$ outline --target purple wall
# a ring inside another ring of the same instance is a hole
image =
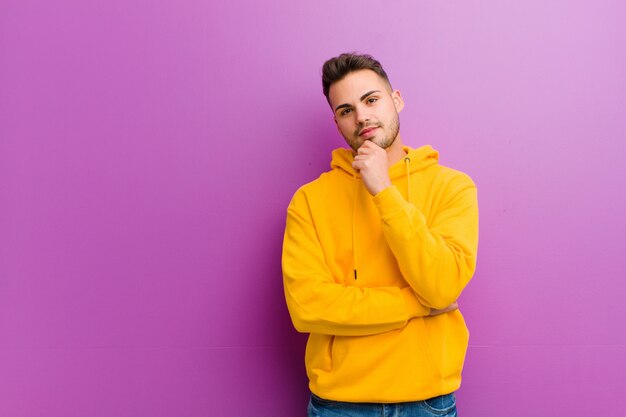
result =
[[[401,117],[404,138],[412,147],[430,143],[441,152],[441,163],[469,172],[480,188],[481,236],[477,274],[460,301],[472,334],[458,408],[463,417],[493,416],[612,415],[626,408],[626,309],[625,305],[626,233],[626,7],[623,1],[432,1],[240,2],[220,7],[209,1],[12,1],[0,4],[0,416],[303,416],[308,395],[303,363],[304,337],[292,329],[282,295],[280,256],[286,206],[295,189],[327,169],[332,148],[342,145],[321,92],[319,73],[323,60],[346,50],[361,50],[380,58],[407,103]]]

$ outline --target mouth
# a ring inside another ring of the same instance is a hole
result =
[[[367,138],[374,136],[378,128],[377,126],[373,126],[364,129],[360,131],[358,135],[362,137]]]

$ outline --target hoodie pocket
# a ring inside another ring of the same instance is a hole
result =
[[[423,335],[424,347],[428,355],[429,360],[435,370],[438,374],[440,379],[442,375],[440,364],[440,362],[434,352],[433,345],[431,341],[431,336],[428,327],[425,322],[426,319],[420,316],[419,321]]]
[[[453,378],[459,378],[462,368],[468,343],[469,335],[463,318],[460,311],[456,310],[449,313],[431,317],[423,318],[420,323],[423,327],[425,343],[433,364],[442,379]]]

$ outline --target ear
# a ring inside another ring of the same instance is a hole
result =
[[[394,90],[391,95],[397,112],[400,113],[404,106],[404,101],[399,90]]]

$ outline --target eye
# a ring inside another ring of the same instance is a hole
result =
[[[342,116],[343,116],[348,114],[350,114],[348,113],[352,111],[352,109],[348,108],[345,109],[340,112],[341,117]]]
[[[366,100],[368,101],[366,102],[370,104],[375,102],[378,101],[378,98],[374,97],[370,97]]]

